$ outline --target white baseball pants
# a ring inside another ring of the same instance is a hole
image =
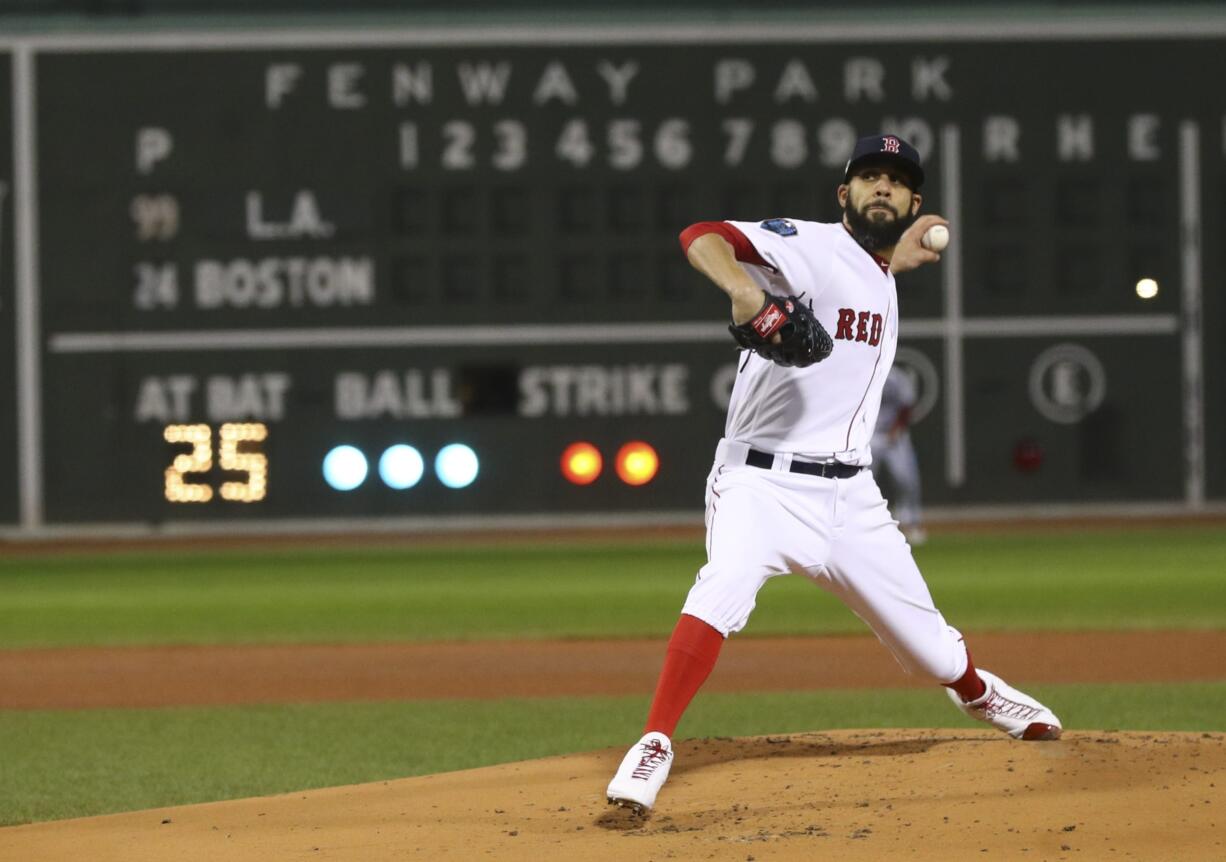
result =
[[[945,623],[869,469],[847,479],[830,479],[785,471],[791,458],[775,457],[776,470],[744,465],[748,445],[722,439],[706,486],[707,564],[702,567],[681,612],[699,618],[726,636],[743,628],[755,606],[757,593],[771,576],[799,573],[838,597],[872,629],[906,671],[945,685],[964,675],[969,661],[959,633]]]

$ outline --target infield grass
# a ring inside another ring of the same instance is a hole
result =
[[[327,550],[263,550],[0,557],[0,648],[154,644],[313,643],[514,638],[600,638],[666,636],[704,557],[701,542],[656,541],[619,545],[577,544]],[[1226,628],[1226,531],[1219,526],[988,535],[938,535],[915,553],[940,609],[955,626],[977,630]],[[842,605],[797,576],[769,582],[745,635],[860,633],[863,626]]]
[[[0,825],[263,795],[432,773],[607,747],[621,748],[632,742],[648,703],[644,696],[490,701],[464,701],[128,710],[0,712]],[[755,694],[700,694],[678,729],[677,738],[801,732],[841,728],[982,726],[957,714],[939,691],[862,690]],[[1056,708],[1070,728],[1226,731],[1226,682],[1172,685],[1035,685],[1027,689]],[[602,787],[582,787],[576,792],[599,793]]]

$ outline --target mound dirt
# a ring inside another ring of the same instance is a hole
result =
[[[1070,732],[1059,742],[1021,744],[990,730],[888,730],[680,741],[672,774],[652,814],[644,820],[605,804],[603,788],[623,751],[609,750],[373,784],[0,829],[0,858],[34,862],[88,858],[94,862],[333,860],[369,862],[398,859],[599,860],[813,860],[1128,859],[1226,859],[1225,734]]]

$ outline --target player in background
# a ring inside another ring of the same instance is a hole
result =
[[[928,536],[922,524],[921,505],[921,478],[918,461],[909,432],[912,415],[916,402],[916,390],[909,373],[895,364],[891,369],[886,379],[882,394],[881,406],[871,443],[872,459],[871,468],[879,483],[883,474],[889,477],[896,493],[891,501],[891,510],[902,531],[912,546],[923,544]]]
[[[746,349],[731,395],[725,428],[706,487],[707,562],[700,570],[671,636],[641,739],[628,751],[607,788],[608,801],[643,813],[652,807],[674,761],[671,736],[681,716],[714,667],[725,637],[745,627],[761,588],[770,577],[797,572],[838,597],[869,626],[905,670],[943,686],[960,710],[1019,739],[1058,739],[1062,726],[1052,711],[985,670],[977,670],[960,633],[945,623],[869,469],[871,437],[899,335],[894,274],[937,262],[940,256],[920,244],[927,229],[946,220],[934,215],[919,216],[923,170],[916,150],[895,135],[876,135],[858,140],[837,191],[844,218],[831,224],[774,218],[761,222],[703,222],[686,229],[680,238],[688,260],[730,298],[734,336]],[[783,351],[803,331],[797,351]],[[802,303],[811,313],[791,316]]]

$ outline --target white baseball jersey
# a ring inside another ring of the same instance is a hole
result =
[[[772,293],[800,295],[833,338],[833,352],[825,360],[807,368],[785,368],[749,352],[735,381],[727,415],[725,439],[745,442],[763,451],[792,453],[805,460],[832,460],[863,467],[871,462],[870,447],[886,375],[894,360],[898,334],[897,294],[894,277],[857,244],[842,224],[773,219],[763,222],[728,222],[743,233],[775,271],[751,264],[744,267],[761,287]]]

